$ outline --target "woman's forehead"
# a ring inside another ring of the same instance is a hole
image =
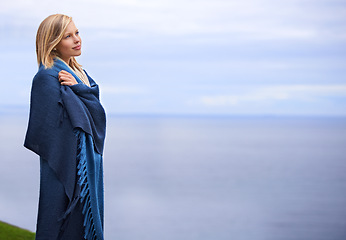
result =
[[[77,31],[77,28],[72,20],[68,25],[66,29],[65,33],[73,33],[76,29]]]

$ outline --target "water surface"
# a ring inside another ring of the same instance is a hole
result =
[[[104,158],[105,180],[105,239],[138,240],[178,240],[211,240],[346,240],[346,118],[264,117],[236,117],[214,118],[182,117],[125,117],[115,116],[108,118],[108,128]],[[0,173],[0,219],[35,231],[39,183],[39,161],[36,155],[22,147],[26,126],[26,116],[1,116],[0,121],[1,142],[0,147],[2,155]]]

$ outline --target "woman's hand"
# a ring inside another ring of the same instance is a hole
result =
[[[58,75],[60,83],[62,84],[60,85],[65,85],[69,86],[74,85],[78,83],[76,80],[72,75],[73,74],[68,73],[67,71],[61,70]]]

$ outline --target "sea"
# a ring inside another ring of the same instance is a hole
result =
[[[104,156],[105,212],[105,240],[346,240],[346,117],[258,116],[135,116],[113,115],[108,117],[106,142]],[[0,118],[0,151],[1,155],[0,178],[0,220],[34,231],[36,223],[39,189],[39,157],[23,147],[27,121],[27,115],[3,114]]]

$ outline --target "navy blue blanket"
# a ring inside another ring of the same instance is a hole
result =
[[[84,200],[82,188],[80,190],[81,182],[81,175],[80,166],[81,162],[80,151],[81,149],[79,133],[83,132],[89,137],[93,144],[88,144],[96,154],[89,156],[98,156],[102,159],[106,126],[105,112],[99,100],[99,90],[98,86],[88,74],[87,76],[90,83],[90,87],[82,83],[79,79],[69,67],[59,59],[55,59],[54,66],[48,69],[41,65],[33,80],[31,93],[30,112],[29,122],[26,136],[24,146],[36,153],[47,162],[49,167],[51,168],[62,185],[69,202],[66,208],[63,212],[55,213],[56,216],[60,215],[64,221],[68,215],[73,209],[79,199],[86,205],[88,203]],[[58,74],[61,70],[65,70],[73,75],[79,84],[71,86],[61,86],[58,78]],[[87,184],[91,186],[89,193],[96,199],[88,205],[96,203],[99,201],[103,204],[102,179],[97,183],[101,186],[95,186],[91,181]],[[103,225],[103,206],[100,208],[94,208],[94,219],[98,213],[101,218],[98,222],[92,223],[89,216],[83,211],[85,217],[84,226],[88,226],[96,224]],[[101,231],[103,227],[99,226],[95,226],[96,232],[99,237],[97,239],[103,239]],[[86,224],[87,220],[91,223]],[[97,191],[101,191],[98,195]],[[92,176],[87,177],[92,179]],[[88,160],[96,158],[93,157]]]

